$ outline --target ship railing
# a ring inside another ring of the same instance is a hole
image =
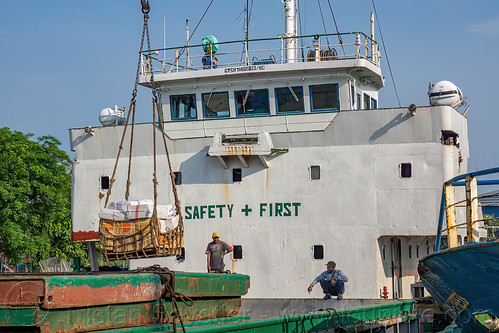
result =
[[[499,191],[495,191],[490,193],[478,194],[478,186],[499,185],[499,179],[477,179],[478,177],[499,174],[499,167],[472,172],[460,175],[446,181],[443,186],[440,206],[440,210],[435,247],[435,251],[441,250],[442,237],[445,232],[447,235],[445,246],[449,248],[459,247],[460,243],[458,232],[458,228],[466,228],[466,235],[463,243],[478,242],[485,240],[480,237],[480,228],[488,229],[484,222],[490,221],[495,223],[497,219],[484,216],[480,218],[482,214],[479,210],[485,207],[493,207],[497,205],[488,203],[486,199],[494,199],[499,197]],[[491,230],[486,237],[495,238],[495,230]],[[458,215],[464,218],[464,222],[458,224]],[[461,189],[461,193],[456,193],[456,189]],[[457,210],[461,210],[461,214],[457,214]]]
[[[217,43],[218,49],[216,53],[205,52],[202,45],[186,45],[178,47],[165,48],[142,52],[141,57],[141,75],[164,74],[179,72],[248,66],[257,66],[288,63],[326,61],[335,61],[355,59],[364,59],[379,67],[380,63],[380,55],[378,43],[362,32],[350,32],[338,34],[320,34],[290,37],[282,35],[275,38],[230,41]],[[295,46],[291,46],[293,41]]]

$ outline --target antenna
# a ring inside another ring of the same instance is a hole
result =
[[[245,40],[247,44],[248,42],[249,18],[249,0],[246,0],[245,5]]]
[[[249,27],[249,0],[246,0],[245,3],[245,23],[244,21],[245,29],[245,45],[244,43],[245,49],[245,65],[248,65],[249,63],[248,48],[248,37],[249,31],[248,33]]]
[[[163,22],[163,40],[164,57],[164,61],[166,61],[166,13],[164,13]]]

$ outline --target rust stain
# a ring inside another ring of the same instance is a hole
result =
[[[188,278],[188,288],[189,292],[194,294],[197,293],[198,289],[199,279],[197,278]]]
[[[163,290],[163,286],[151,283],[142,283],[138,286],[133,286],[129,283],[125,283],[114,287],[108,286],[97,288],[92,288],[87,285],[79,286],[70,285],[61,287],[54,285],[51,291],[46,288],[44,301],[42,307],[48,309],[65,308],[91,306],[117,304],[135,302],[143,302],[156,300],[161,297]]]
[[[43,298],[43,291],[44,289],[43,280],[25,280],[21,281],[13,279],[14,280],[2,280],[0,283],[0,304],[4,306],[15,306],[38,305]]]

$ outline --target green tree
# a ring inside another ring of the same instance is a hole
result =
[[[85,244],[71,242],[71,160],[65,152],[59,149],[61,143],[55,138],[51,136],[39,137],[37,141],[31,140],[33,134],[25,134],[18,131],[12,131],[8,128],[0,128],[0,249],[9,259],[9,263],[20,263],[25,256],[29,256],[35,265],[41,260],[51,257],[66,258],[76,256],[85,256]]]
[[[487,230],[487,240],[490,241],[499,238],[499,218],[495,218],[492,216],[488,215],[484,215],[483,217],[484,219],[484,223]]]

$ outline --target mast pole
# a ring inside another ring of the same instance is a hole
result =
[[[249,25],[249,0],[246,0],[245,5],[245,65],[248,65],[249,63],[248,49],[249,49],[248,43]]]
[[[285,31],[286,55],[286,59],[287,63],[292,63],[296,62],[296,50],[297,52],[296,44],[297,46],[296,37],[296,17],[295,0],[284,0],[285,20],[285,26],[286,30]]]
[[[186,59],[186,69],[189,70],[190,57],[189,46],[189,40],[190,36],[189,27],[189,20],[187,17],[186,22]]]
[[[370,22],[371,28],[371,57],[372,61],[375,61],[375,55],[376,53],[374,47],[375,49],[374,36],[374,14],[375,13],[371,12]]]

